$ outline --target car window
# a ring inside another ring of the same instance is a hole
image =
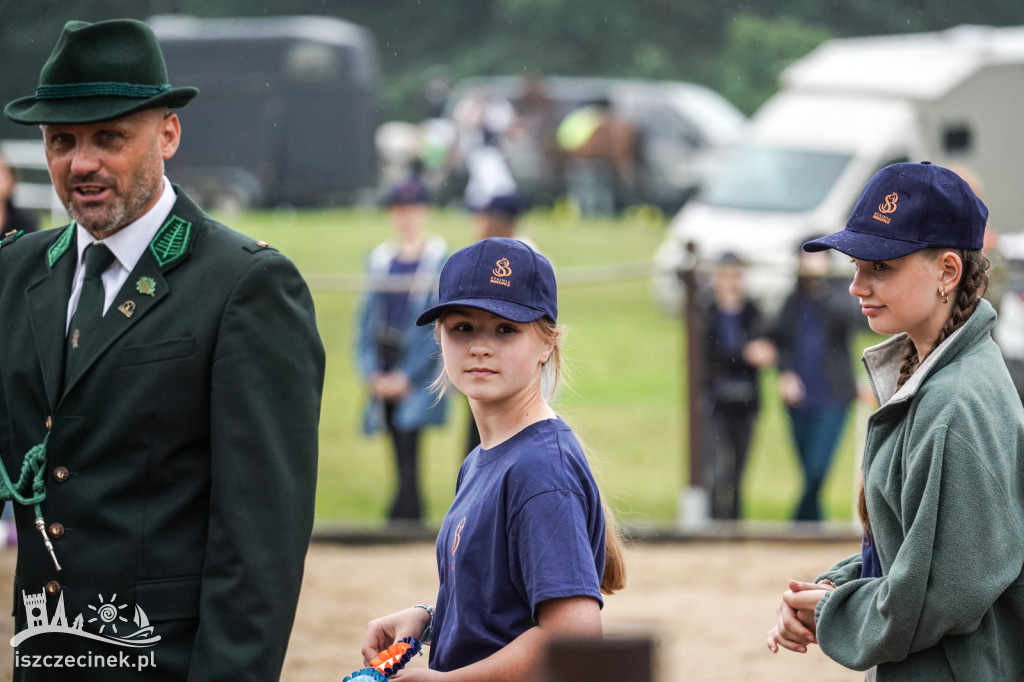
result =
[[[852,155],[845,154],[781,148],[751,147],[737,154],[707,188],[702,198],[704,203],[718,207],[772,211],[808,211],[819,205],[850,160]]]

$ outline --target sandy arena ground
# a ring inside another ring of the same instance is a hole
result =
[[[833,542],[780,542],[742,541],[635,545],[630,551],[629,587],[606,601],[603,623],[608,636],[652,636],[658,644],[659,682],[814,680],[820,682],[851,682],[864,679],[862,674],[842,669],[814,648],[806,656],[783,651],[773,656],[764,645],[765,634],[772,625],[777,602],[788,577],[809,578],[836,559],[856,550],[856,546]],[[366,621],[414,603],[433,601],[436,583],[433,545],[425,543],[395,545],[359,546],[316,544],[311,548],[293,635],[282,678],[286,682],[337,681],[361,666],[360,643]],[[0,552],[0,585],[10,585],[14,563],[14,551]],[[11,647],[0,647],[0,680],[11,680]],[[0,608],[10,614],[11,589],[0,590]],[[12,621],[1,618],[0,637],[8,641],[12,635]],[[425,656],[412,663],[426,666]]]

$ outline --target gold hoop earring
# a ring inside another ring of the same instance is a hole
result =
[[[939,292],[938,292],[942,299],[943,304],[948,304],[948,296],[946,292],[943,288],[939,288]]]

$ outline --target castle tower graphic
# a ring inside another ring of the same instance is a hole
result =
[[[23,589],[23,599],[27,622],[29,628],[44,627],[48,626],[48,618],[45,595],[43,592],[37,594],[27,595]]]
[[[44,592],[28,595],[23,589],[23,599],[28,629],[33,629],[39,627],[56,626],[67,627],[67,620],[64,603],[64,594],[60,595],[53,620],[49,621],[46,604],[46,598]]]

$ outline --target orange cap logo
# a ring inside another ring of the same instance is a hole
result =
[[[888,214],[896,211],[897,207],[897,203],[899,198],[897,193],[893,192],[885,197],[885,203],[879,205],[878,210],[882,213]]]
[[[496,266],[492,271],[496,277],[508,277],[513,273],[510,267],[510,261],[506,258],[502,258],[496,262]]]

